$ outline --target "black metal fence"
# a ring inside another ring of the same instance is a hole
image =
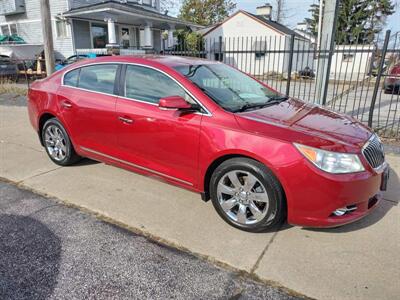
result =
[[[220,61],[233,66],[261,80],[277,91],[308,102],[317,103],[337,111],[351,115],[371,127],[383,137],[389,138],[400,139],[400,32],[392,34],[388,30],[384,35],[378,36],[376,40],[370,43],[357,44],[358,37],[354,38],[353,44],[347,45],[337,45],[333,50],[317,50],[317,45],[311,41],[299,35],[283,36],[251,37],[236,37],[230,38],[212,37],[189,42],[182,41],[172,49],[164,50],[162,54],[197,57]],[[17,66],[16,79],[28,83],[33,80],[46,77],[44,59],[12,62]],[[0,67],[0,78],[2,73],[5,69]],[[326,45],[321,45],[323,49],[327,49]],[[320,72],[327,68],[329,72]]]
[[[172,49],[162,52],[168,55],[191,56],[220,61],[233,66],[257,78],[282,93],[310,102],[321,104],[334,110],[348,114],[373,128],[383,137],[400,139],[400,33],[392,34],[388,30],[382,37],[378,36],[376,40],[370,43],[343,45],[337,45],[331,50],[317,50],[317,46],[311,41],[299,35],[258,37],[236,37],[228,38],[214,37],[198,40],[194,43],[182,42]],[[322,70],[329,65],[328,72],[317,71]],[[329,49],[323,45],[320,49]],[[359,41],[357,37],[353,41]]]

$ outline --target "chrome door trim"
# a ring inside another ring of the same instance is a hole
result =
[[[137,63],[123,62],[98,62],[94,63],[91,63],[78,66],[67,71],[62,74],[61,81],[61,86],[91,92],[121,98],[138,102],[146,104],[159,106],[158,104],[130,98],[125,97],[118,95],[100,92],[86,89],[72,86],[64,84],[64,78],[66,74],[80,68],[92,66],[97,65],[109,64],[120,65],[131,65],[149,68],[159,72],[165,75],[171,79],[175,82],[187,93],[206,111],[206,113],[196,112],[198,114],[211,117],[212,113],[185,87],[177,80],[167,73],[155,67]]]
[[[187,185],[193,186],[193,184],[187,181],[156,171],[136,164],[117,158],[91,149],[86,147],[80,146],[81,149],[88,152],[114,160],[114,161],[122,163],[136,168],[139,169],[150,172],[157,175],[177,181],[183,183]]]

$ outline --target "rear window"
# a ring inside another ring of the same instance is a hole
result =
[[[105,93],[110,94],[114,94],[114,87],[118,66],[113,64],[101,64],[97,65],[89,66],[76,69],[69,72],[64,75],[64,85],[76,87],[92,91]]]
[[[64,79],[64,85],[72,86],[76,87],[77,86],[80,69],[76,69],[76,70],[71,71],[65,74]]]
[[[78,83],[78,87],[81,88],[93,91],[111,94],[115,93],[114,92],[114,86],[118,65],[106,64],[102,65],[97,65],[85,67],[82,67],[80,73]]]

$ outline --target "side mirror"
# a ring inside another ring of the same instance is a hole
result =
[[[192,109],[192,105],[188,103],[185,99],[180,96],[171,96],[169,97],[161,98],[158,105],[160,109],[169,110],[187,110]]]

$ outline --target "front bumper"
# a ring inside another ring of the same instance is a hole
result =
[[[308,227],[335,227],[350,223],[360,219],[369,214],[378,204],[382,198],[381,189],[383,174],[386,168],[388,168],[387,164],[378,171],[368,167],[364,172],[349,174],[329,174],[318,169],[306,160],[303,160],[296,165],[291,167],[297,170],[290,170],[284,187],[288,204],[288,223]],[[336,209],[349,207],[349,211],[339,217],[333,213]],[[293,173],[302,175],[293,177]]]

